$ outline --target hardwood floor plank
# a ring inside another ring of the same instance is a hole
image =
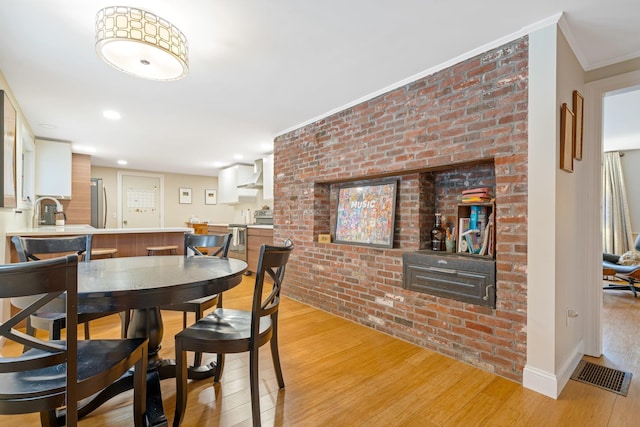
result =
[[[282,391],[278,388],[268,347],[261,348],[259,362],[260,394],[263,426],[471,426],[476,425],[507,426],[531,426],[582,425],[615,427],[637,424],[640,411],[640,345],[636,339],[629,339],[629,332],[640,320],[640,303],[629,292],[607,292],[604,297],[603,329],[605,356],[592,360],[607,366],[632,372],[634,376],[627,397],[571,380],[557,401],[524,388],[521,385],[466,364],[286,298],[282,302],[280,321],[280,354],[286,387]],[[227,355],[224,375],[221,384],[213,384],[211,380],[190,382],[188,404],[183,426],[251,426],[251,418],[247,354]],[[132,423],[131,391],[117,396],[80,422],[81,426],[129,427]],[[182,323],[181,312],[162,312],[165,328],[161,354],[166,358],[174,358],[173,335],[180,330]],[[246,308],[250,307],[253,278],[247,276],[241,285],[224,294],[224,306],[231,308]],[[119,318],[114,315],[91,323],[92,338],[119,337]],[[171,423],[175,406],[175,382],[170,378],[161,383],[165,413]],[[0,416],[0,425],[36,426],[40,424],[37,414],[20,416]],[[21,350],[7,346],[1,350],[4,354]],[[204,361],[214,357],[205,353]]]

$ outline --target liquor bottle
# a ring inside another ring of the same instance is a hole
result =
[[[436,212],[435,217],[435,226],[432,228],[431,233],[432,250],[437,251],[446,251],[446,230],[442,227],[441,222],[441,214]]]

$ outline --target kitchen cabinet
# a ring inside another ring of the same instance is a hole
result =
[[[218,177],[218,203],[225,204],[236,204],[240,202],[240,198],[245,197],[255,198],[257,193],[257,189],[244,189],[236,187],[240,184],[247,181],[253,176],[254,170],[252,165],[238,164],[233,166],[220,170]]]
[[[274,195],[273,191],[274,189],[274,156],[275,155],[271,154],[263,158],[263,200],[274,200]]]
[[[72,157],[71,144],[67,142],[52,141],[46,140],[35,140],[36,149],[35,162],[35,190],[36,196],[52,196],[58,198],[71,198],[72,194]]]
[[[249,226],[248,229],[247,245],[248,245],[247,255],[248,271],[256,274],[261,246],[264,244],[273,245],[273,227],[266,228],[266,227]]]

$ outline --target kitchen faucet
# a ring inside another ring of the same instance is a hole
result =
[[[34,202],[34,212],[33,216],[32,227],[35,228],[39,227],[40,223],[40,202],[43,200],[50,200],[55,202],[56,206],[56,211],[62,214],[63,210],[63,206],[56,198],[48,196],[37,198]]]

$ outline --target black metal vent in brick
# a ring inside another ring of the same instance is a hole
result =
[[[571,379],[596,386],[623,396],[627,395],[632,375],[630,372],[626,372],[610,368],[581,360],[572,375]]]

